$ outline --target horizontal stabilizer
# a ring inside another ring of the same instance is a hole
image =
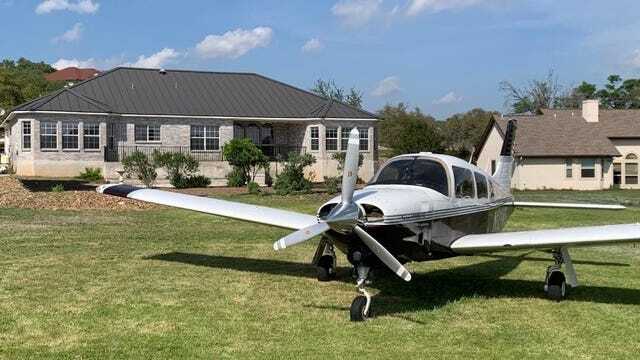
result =
[[[120,184],[116,185],[104,185],[99,187],[97,191],[104,194],[123,197],[151,203],[196,211],[230,218],[275,226],[290,229],[299,230],[318,223],[317,217],[311,215],[254,205],[184,194],[174,192],[135,187],[129,185]]]
[[[535,202],[522,202],[516,201],[512,203],[514,206],[523,207],[535,207],[558,208],[588,209],[618,210],[626,209],[626,207],[621,205],[594,204],[578,203],[557,203]]]
[[[640,224],[631,224],[609,225],[528,231],[511,232],[465,235],[452,243],[451,249],[457,253],[464,254],[472,254],[522,249],[553,249],[563,247],[596,246],[603,246],[626,242],[640,242]]]

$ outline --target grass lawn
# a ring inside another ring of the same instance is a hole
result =
[[[309,265],[316,242],[274,253],[271,244],[289,231],[173,209],[110,212],[0,209],[0,358],[268,358],[279,359],[364,357],[369,358],[632,358],[640,352],[640,248],[632,246],[580,249],[572,251],[581,286],[573,291],[567,301],[558,304],[545,299],[542,291],[544,272],[552,257],[544,252],[512,252],[489,256],[463,257],[436,262],[408,264],[415,277],[409,284],[390,276],[377,279],[374,284],[376,319],[365,323],[350,323],[347,310],[356,293],[344,256],[340,256],[339,280],[327,283],[316,282],[314,268]],[[640,220],[640,208],[632,207],[624,211],[517,209],[509,222],[508,230],[632,222]],[[235,195],[232,199],[313,213],[325,196],[315,195],[288,197]],[[606,199],[603,193],[542,192],[516,194],[521,199],[544,201]],[[616,195],[640,200],[640,192],[624,191]]]

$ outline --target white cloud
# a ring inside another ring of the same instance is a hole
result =
[[[90,58],[85,60],[80,60],[75,58],[69,59],[60,58],[60,59],[53,63],[51,66],[58,70],[63,69],[68,67],[89,68],[96,68],[97,63],[94,58]]]
[[[373,96],[380,97],[389,95],[393,93],[399,92],[401,89],[399,79],[397,76],[389,76],[380,81],[376,87],[371,93]]]
[[[372,17],[378,13],[381,2],[381,0],[342,0],[334,5],[331,9],[332,13],[343,21],[347,25],[356,27],[366,24]]]
[[[457,103],[461,101],[462,101],[463,97],[456,94],[452,91],[449,92],[442,97],[433,101],[434,104],[450,104]]]
[[[255,48],[268,46],[271,41],[273,34],[272,28],[266,27],[257,27],[251,30],[239,29],[227,32],[221,35],[207,35],[201,42],[196,45],[196,52],[201,56],[205,58],[228,58],[235,59],[245,54]]]
[[[83,26],[82,23],[76,23],[73,27],[65,32],[61,35],[53,38],[52,40],[54,43],[65,42],[72,42],[77,41],[81,38],[83,30]]]
[[[147,57],[141,54],[134,63],[128,62],[121,65],[126,66],[144,68],[160,68],[166,64],[176,59],[180,56],[180,53],[170,48],[164,48],[158,52]]]
[[[55,11],[70,11],[82,14],[93,14],[97,12],[100,5],[92,0],[44,0],[36,7],[35,12],[38,14],[44,14],[49,13]]]
[[[310,38],[301,48],[303,52],[317,52],[321,50],[324,46],[318,38]]]
[[[424,11],[437,12],[454,9],[459,9],[464,8],[478,4],[484,0],[409,0],[408,8],[406,13],[410,16],[414,16]]]
[[[635,68],[640,68],[640,49],[635,49],[637,50],[633,51],[631,58],[629,62],[630,65]]]

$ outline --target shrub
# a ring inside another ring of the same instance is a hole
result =
[[[242,175],[234,174],[234,181],[244,180],[240,186],[244,185],[249,181],[254,181],[256,174],[260,169],[265,169],[268,165],[268,160],[262,152],[250,139],[245,138],[239,139],[233,139],[224,146],[224,157],[234,168],[234,172],[240,172]],[[229,184],[230,187],[235,185]]]
[[[250,181],[247,186],[247,189],[250,194],[258,194],[260,193],[260,189],[259,185],[255,182],[254,181]]]
[[[339,191],[340,179],[339,177],[325,177],[324,180],[325,180],[325,184],[326,192],[329,194],[335,194]]]
[[[99,168],[93,168],[87,167],[83,173],[82,171],[78,177],[79,178],[88,181],[99,181],[103,180],[103,177],[101,173],[101,169]]]
[[[200,188],[207,187],[211,184],[211,180],[207,177],[202,175],[193,175],[188,177],[184,177],[180,175],[175,177],[171,184],[176,188],[180,189],[189,188]]]
[[[129,178],[134,176],[139,180],[147,187],[151,187],[154,183],[157,177],[156,167],[146,154],[138,150],[137,150],[132,153],[124,158],[123,158],[122,162],[125,174]]]
[[[51,192],[57,192],[55,193],[63,192],[65,189],[63,184],[57,184],[53,186],[52,185]]]
[[[244,186],[247,182],[247,180],[244,175],[244,173],[240,170],[238,168],[234,167],[226,176],[227,180],[227,185],[230,187],[240,187]]]
[[[337,152],[332,155],[332,159],[336,160],[338,163],[337,170],[341,173],[344,168],[344,167],[346,159],[346,152]],[[364,157],[362,153],[359,153],[358,166],[359,169],[361,167],[363,163]]]
[[[304,177],[304,168],[316,162],[314,157],[310,154],[305,154],[301,155],[296,153],[291,153],[281,173],[276,180],[274,187],[278,195],[284,195],[296,192],[308,192],[311,188],[312,185],[310,181]]]
[[[189,154],[177,153],[163,153],[155,151],[153,155],[153,160],[156,166],[163,167],[167,173],[170,183],[176,188],[196,187],[194,186],[188,186],[202,181],[203,180],[195,180],[191,183],[191,179],[196,177],[199,166],[199,162],[194,157]]]

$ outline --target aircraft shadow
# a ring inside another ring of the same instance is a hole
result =
[[[425,273],[414,273],[412,281],[408,283],[399,280],[388,271],[376,272],[373,283],[368,288],[380,290],[374,297],[375,314],[400,317],[410,321],[415,321],[400,314],[426,310],[435,310],[460,299],[472,297],[501,298],[546,298],[543,289],[543,278],[546,267],[541,268],[539,281],[511,279],[501,278],[511,272],[523,261],[528,261],[527,254],[520,256],[502,256],[485,262],[448,269],[437,270]],[[302,277],[315,279],[316,275],[315,268],[310,264],[284,261],[174,252],[145,257],[144,259],[184,263],[191,265],[250,272]],[[574,301],[631,305],[640,305],[640,290],[599,286],[581,286],[570,291],[568,301]],[[338,267],[338,280],[349,284],[354,282],[350,275],[350,268]],[[326,309],[343,311],[348,310],[348,304],[336,306],[332,305],[320,307]]]

